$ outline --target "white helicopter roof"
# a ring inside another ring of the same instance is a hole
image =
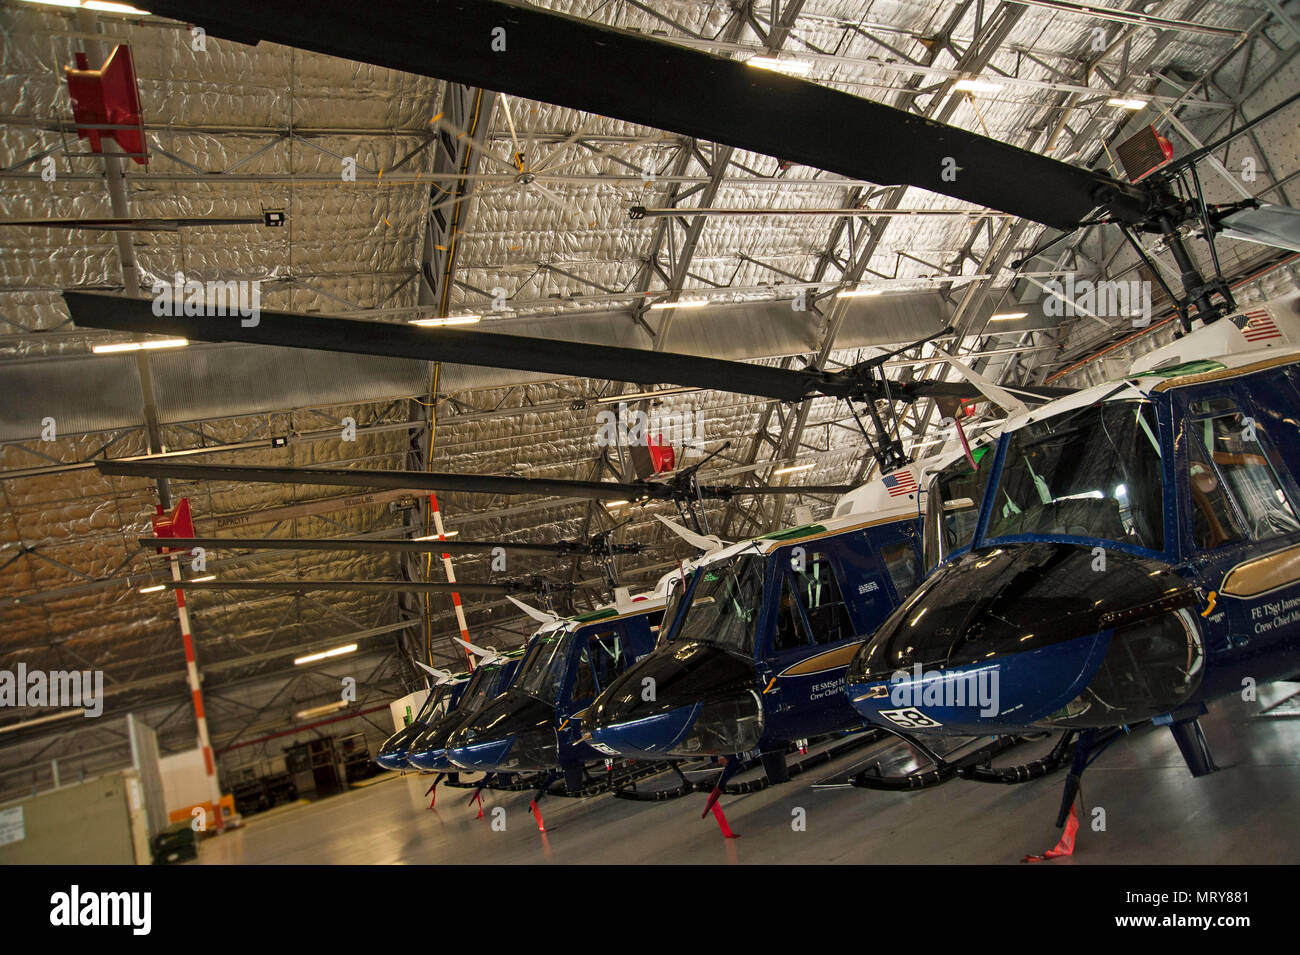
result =
[[[1195,361],[1214,361],[1226,369],[1241,368],[1265,360],[1290,356],[1300,359],[1300,294],[1243,309],[1210,325],[1201,325],[1177,340],[1143,355],[1133,362],[1126,376],[1084,389],[1008,418],[992,435],[1013,430],[1026,424],[1072,411],[1100,401],[1132,400],[1135,396],[1148,397],[1158,385],[1177,387],[1178,377],[1171,377],[1169,372]]]

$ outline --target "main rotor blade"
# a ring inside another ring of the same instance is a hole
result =
[[[301,468],[254,465],[245,466],[180,464],[139,459],[130,461],[95,461],[96,468],[104,475],[197,481],[208,480],[236,483],[267,483],[301,485],[335,485],[486,494],[539,494],[613,501],[630,501],[643,498],[669,500],[690,496],[690,492],[670,485],[642,481],[623,483],[554,479],[525,478],[489,475],[462,475],[431,472],[342,468]],[[846,485],[793,485],[773,487],[745,487],[725,485],[699,485],[701,496],[712,499],[729,499],[734,496],[806,493],[811,494],[842,495],[853,488]]]
[[[302,579],[294,581],[247,580],[231,581],[160,581],[167,590],[237,590],[275,592],[332,591],[429,593],[433,594],[452,593],[505,596],[513,593],[532,592],[538,589],[533,584],[520,582],[480,583],[458,581],[454,583],[434,582],[327,580]]]
[[[189,550],[198,547],[213,549],[352,551],[375,553],[476,553],[500,548],[510,551],[565,556],[586,552],[589,548],[585,543],[567,540],[549,543],[500,541],[418,540],[404,539],[238,538],[226,537],[175,538],[141,537],[137,540],[144,547]],[[643,544],[610,544],[615,553],[631,554],[641,552]]]
[[[211,33],[246,43],[263,40],[569,107],[753,151],[883,185],[908,184],[1068,230],[1076,227],[1098,204],[1108,203],[1114,213],[1139,218],[1146,205],[1144,189],[881,104],[769,70],[759,70],[738,61],[549,11],[493,0],[401,0],[359,5],[350,0],[154,0],[151,12],[205,27]],[[808,135],[810,122],[829,135]]]
[[[482,366],[579,377],[594,377],[637,384],[660,383],[698,387],[789,401],[800,400],[811,395],[847,391],[845,384],[836,389],[836,377],[815,371],[789,370],[744,362],[646,350],[441,327],[432,329],[402,324],[326,317],[285,312],[260,311],[255,325],[245,326],[239,317],[157,316],[150,300],[95,293],[65,291],[64,296],[75,325],[216,342],[231,341]]]

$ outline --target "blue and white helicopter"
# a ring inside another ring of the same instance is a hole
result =
[[[980,450],[974,469],[964,458],[946,466],[928,481],[925,556],[932,573],[861,648],[849,670],[847,696],[864,719],[916,742],[950,734],[1021,734],[1050,729],[1078,733],[1058,824],[1064,824],[1085,768],[1114,730],[1150,721],[1169,727],[1193,776],[1216,769],[1198,721],[1211,699],[1300,673],[1300,294],[1211,320],[1136,361],[1123,377],[1010,417]],[[1065,739],[1040,768],[1062,762],[1066,754]]]
[[[469,673],[453,674],[449,671],[433,668],[420,661],[413,661],[433,677],[434,682],[415,717],[384,742],[375,758],[376,763],[386,770],[400,771],[411,767],[409,757],[413,742],[428,729],[430,725],[442,720],[457,704],[471,677]]]

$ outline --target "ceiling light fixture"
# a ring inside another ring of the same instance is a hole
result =
[[[837,293],[837,298],[847,298],[877,296],[883,293],[883,289],[873,288],[856,288],[842,290]]]
[[[815,463],[805,463],[807,464],[795,465],[779,468],[773,471],[773,475],[781,475],[809,470],[815,467]]]
[[[192,578],[187,583],[212,581],[216,580],[216,574],[207,575],[207,576]]]
[[[151,15],[148,11],[142,10],[126,4],[113,2],[106,0],[88,0],[82,5],[84,9],[112,13],[144,15]]]
[[[953,86],[953,90],[972,93],[991,93],[999,91],[1003,88],[1001,84],[977,78],[958,79]]]
[[[991,316],[989,321],[999,321],[1020,319],[1028,317],[1028,312],[1008,312],[1004,313],[998,313]]]
[[[452,325],[473,324],[478,323],[482,316],[478,314],[464,314],[451,316],[411,319],[408,324],[424,327],[436,327]]]
[[[1127,98],[1115,97],[1107,100],[1107,105],[1130,110],[1140,110],[1146,107],[1148,104],[1146,100],[1134,98]]]
[[[811,63],[807,61],[764,56],[752,56],[744,61],[747,65],[754,67],[792,75],[803,76],[807,75],[811,69]]]
[[[181,338],[179,339],[169,339],[153,340],[142,342],[127,342],[103,344],[93,346],[92,351],[96,354],[105,354],[186,347],[189,343],[187,339]]]
[[[296,713],[295,718],[301,720],[310,719],[319,716],[323,716],[337,711],[344,708],[349,704],[344,700],[340,700],[332,703],[303,710]]]
[[[670,302],[658,302],[650,305],[649,310],[662,310],[678,308],[694,308],[705,307],[711,303],[705,299],[687,299]]]
[[[165,585],[160,584],[158,585],[152,585],[139,588],[139,593],[144,594],[149,594],[159,592],[166,590]]]
[[[439,536],[435,534],[413,538],[417,541],[423,541],[440,540]],[[448,539],[457,536],[460,532],[457,530],[444,531],[441,539]]]
[[[299,657],[294,660],[294,665],[300,665],[314,662],[354,652],[358,649],[358,645],[354,643],[348,645],[335,648],[330,650]]]

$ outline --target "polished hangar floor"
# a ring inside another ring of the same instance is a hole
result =
[[[465,803],[471,791],[440,787],[436,809],[422,796],[431,779],[410,773],[307,806],[282,809],[204,843],[199,861],[206,864],[537,863],[1016,863],[1055,844],[1060,833],[1052,824],[1060,797],[1063,769],[1044,780],[1008,787],[957,780],[916,794],[811,788],[811,783],[852,765],[860,757],[848,756],[783,784],[751,795],[723,797],[726,814],[739,839],[724,840],[712,819],[700,819],[706,796],[702,792],[666,802],[636,803],[604,795],[584,800],[549,797],[541,803],[548,832],[540,834],[528,809],[528,793],[484,793],[485,818]],[[1115,743],[1085,775],[1078,847],[1073,857],[1040,864],[1295,863],[1300,855],[1300,717],[1257,719],[1258,705],[1231,700],[1217,704],[1202,722],[1221,771],[1199,780],[1190,777],[1167,730],[1146,727]],[[1106,809],[1106,832],[1092,832],[1087,823],[1097,805]],[[491,829],[491,807],[505,807],[506,831]],[[794,809],[806,810],[807,831],[792,830]]]

